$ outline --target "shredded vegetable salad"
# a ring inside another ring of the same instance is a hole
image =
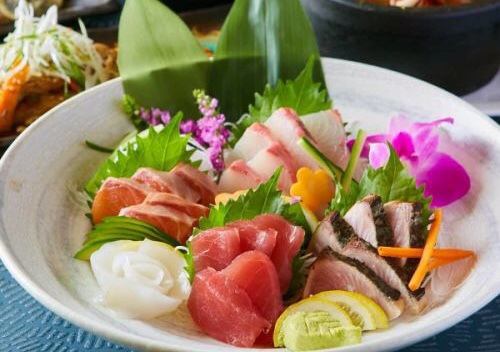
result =
[[[56,6],[50,7],[45,15],[35,18],[33,7],[24,0],[21,0],[15,12],[15,30],[4,39],[4,44],[0,46],[0,80],[4,80],[16,70],[20,69],[26,65],[30,68],[30,76],[46,76],[59,77],[68,83],[72,81],[77,83],[83,88],[88,88],[106,80],[108,75],[103,65],[103,60],[94,47],[93,42],[88,36],[84,24],[80,21],[81,34],[69,28],[58,25],[58,11]]]

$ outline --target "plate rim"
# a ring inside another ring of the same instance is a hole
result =
[[[134,348],[152,350],[193,352],[193,348],[173,342],[161,342],[152,338],[143,337],[132,332],[128,332],[113,326],[108,325],[101,321],[89,319],[84,315],[78,313],[54,298],[32,280],[19,261],[14,253],[12,253],[2,237],[0,237],[0,258],[12,277],[36,300],[49,310],[67,320],[78,327],[117,343]],[[404,338],[395,340],[392,335],[380,340],[338,349],[334,351],[387,351],[399,349],[413,344],[435,335],[455,325],[475,313],[494,299],[500,294],[500,281],[492,283],[492,290],[485,294],[482,300],[461,310],[459,314],[451,315],[432,321],[417,335],[412,331],[406,334]],[[384,75],[390,75],[396,80],[418,81],[419,85],[423,85],[436,92],[451,99],[479,117],[492,126],[500,141],[500,127],[489,117],[462,99],[443,89],[421,80],[398,72],[376,66],[340,59],[322,58],[323,65],[338,64],[353,66],[370,71],[384,71]],[[108,89],[108,86],[119,84],[121,78],[115,78],[69,99],[60,104],[50,111],[46,113],[25,130],[11,145],[0,160],[0,176],[15,153],[17,146],[25,141],[36,130],[38,125],[42,124],[60,109],[72,104],[74,99],[78,99],[86,94],[91,94],[95,91]],[[195,350],[198,351],[211,351],[210,346]],[[221,346],[220,350],[231,350],[232,346]],[[387,346],[387,340],[393,341]]]

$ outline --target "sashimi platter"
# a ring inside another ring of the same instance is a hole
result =
[[[177,15],[157,0],[126,1],[120,24],[118,63],[121,79],[107,85],[120,86],[121,118],[131,129],[117,143],[86,133],[76,143],[85,144],[93,162],[78,167],[92,175],[65,192],[80,205],[76,216],[84,222],[85,232],[71,234],[71,265],[88,274],[91,282],[72,275],[71,284],[97,311],[133,332],[134,326],[155,327],[149,339],[160,339],[174,325],[186,333],[172,333],[212,342],[212,349],[185,346],[185,350],[223,350],[242,348],[284,348],[295,351],[359,347],[366,339],[421,319],[445,304],[470,277],[482,255],[470,241],[454,241],[455,231],[472,231],[470,227],[449,227],[468,213],[453,211],[463,203],[481,205],[470,201],[474,171],[464,159],[456,136],[457,120],[454,116],[415,116],[403,110],[385,118],[390,123],[374,124],[353,113],[346,98],[339,107],[333,99],[337,80],[328,78],[328,88],[312,28],[298,0],[272,1],[236,0],[223,26],[215,54],[209,57]],[[482,236],[479,232],[464,234],[472,238]],[[26,133],[45,123],[43,118]],[[59,109],[71,106],[72,99]]]

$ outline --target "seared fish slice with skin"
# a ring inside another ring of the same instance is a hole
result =
[[[368,195],[360,201],[355,204],[345,215],[345,219],[353,228],[356,234],[368,242],[374,247],[383,246],[393,246],[393,236],[391,227],[390,227],[384,210],[384,206],[381,197],[376,195]]]
[[[395,247],[413,247],[422,248],[425,243],[425,229],[423,225],[422,210],[422,205],[418,203],[414,203],[397,201],[392,201],[384,205],[384,209],[387,217],[388,222],[392,229],[394,244]],[[396,261],[408,271],[414,270],[418,260],[408,260],[405,258]]]
[[[341,254],[348,257],[353,258],[361,262],[369,268],[389,286],[399,291],[410,313],[416,314],[422,310],[424,303],[418,300],[424,293],[423,289],[413,292],[409,290],[406,280],[406,275],[402,268],[394,265],[378,255],[377,250],[366,241],[356,235],[354,230],[336,211],[330,214],[321,222],[316,231],[311,242],[311,250],[318,254],[323,250],[328,247]]]
[[[400,316],[404,308],[404,304],[400,297],[399,291],[394,289],[388,285],[382,280],[369,268],[358,260],[343,255],[329,248],[325,248],[320,254],[311,267],[304,291],[304,298],[317,293],[330,290],[344,290],[362,293],[376,302],[382,307],[391,320]]]

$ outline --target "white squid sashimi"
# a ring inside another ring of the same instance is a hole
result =
[[[183,256],[172,247],[162,243],[148,240],[140,241],[117,241],[103,245],[100,249],[93,253],[90,260],[92,269],[97,281],[103,292],[102,299],[103,305],[111,309],[121,317],[135,319],[151,319],[173,311],[190,295],[190,282],[183,268],[186,264]]]

